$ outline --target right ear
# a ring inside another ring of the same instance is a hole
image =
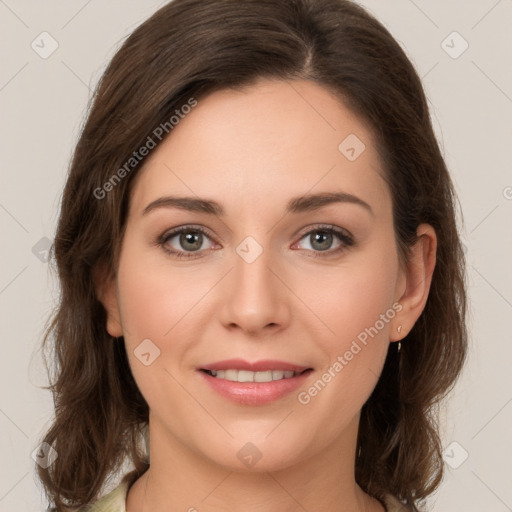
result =
[[[122,325],[121,327],[119,308],[116,292],[116,286],[115,279],[111,272],[108,268],[106,264],[102,263],[96,266],[93,271],[93,275],[94,285],[97,297],[104,307],[107,315],[106,330],[113,337],[119,337],[123,335]]]

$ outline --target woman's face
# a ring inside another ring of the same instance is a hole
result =
[[[266,471],[298,463],[337,444],[345,436],[355,439],[360,410],[377,383],[394,330],[405,320],[399,302],[406,287],[406,276],[400,269],[393,228],[391,198],[372,136],[363,123],[324,88],[311,82],[262,81],[241,93],[224,89],[201,100],[173,129],[171,135],[149,155],[134,184],[115,286],[108,308],[108,331],[115,336],[123,335],[133,375],[150,408],[150,431],[162,441],[173,443],[212,463],[239,470],[250,468]],[[244,369],[241,362],[218,363],[233,358],[250,364],[263,361],[256,374],[247,371],[208,375],[204,369]],[[279,369],[287,370],[287,364],[310,370],[289,380]],[[313,195],[340,194],[336,201],[315,199]],[[236,383],[235,378],[259,381]],[[216,202],[216,210],[202,202]]]

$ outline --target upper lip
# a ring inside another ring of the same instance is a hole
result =
[[[254,372],[270,370],[278,370],[300,372],[312,368],[308,366],[302,366],[287,362],[275,360],[262,360],[251,362],[240,359],[230,359],[228,360],[218,361],[200,367],[201,370],[225,370],[232,369],[253,371]]]

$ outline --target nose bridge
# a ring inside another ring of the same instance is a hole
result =
[[[268,240],[259,242],[255,236],[249,235],[243,239],[235,249],[234,266],[235,296],[239,291],[238,296],[246,297],[246,295],[255,297],[265,294],[267,301],[273,293],[272,274],[268,268],[271,267],[272,255]],[[261,240],[261,234],[258,238]]]
[[[270,324],[282,324],[286,317],[285,313],[286,307],[283,294],[282,285],[271,270],[273,268],[269,237],[265,238],[266,242],[260,243],[256,238],[257,236],[261,239],[263,235],[249,236],[242,240],[235,248],[233,259],[234,268],[230,282],[230,288],[226,296],[223,319],[226,324],[236,324],[245,330],[256,331]]]

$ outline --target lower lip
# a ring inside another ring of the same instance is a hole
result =
[[[214,377],[203,371],[199,370],[199,372],[211,388],[221,395],[235,402],[246,405],[263,405],[275,401],[296,390],[302,385],[312,372],[312,370],[308,370],[301,374],[294,377],[268,382],[238,382]]]

